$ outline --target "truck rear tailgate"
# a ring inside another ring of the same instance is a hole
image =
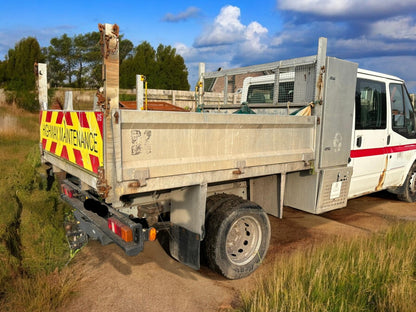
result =
[[[40,140],[44,158],[49,162],[61,169],[73,174],[79,172],[83,172],[82,176],[86,177],[85,182],[93,186],[94,177],[97,176],[99,169],[104,163],[103,112],[81,111],[57,111],[49,110],[40,112]]]

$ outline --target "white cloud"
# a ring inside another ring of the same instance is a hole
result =
[[[245,42],[243,43],[246,48],[248,48],[248,51],[255,52],[261,52],[266,50],[267,49],[267,45],[260,40],[265,37],[268,33],[268,29],[264,27],[260,24],[257,22],[251,22],[247,27],[245,31]]]
[[[189,80],[192,85],[197,80],[198,62],[206,62],[206,71],[215,71],[218,67],[232,68],[316,54],[318,36],[324,36],[328,38],[328,55],[351,60],[355,60],[364,68],[399,76],[408,81],[409,90],[416,91],[414,73],[410,74],[409,68],[416,68],[413,60],[416,53],[416,24],[413,16],[407,13],[408,8],[403,8],[402,4],[416,6],[416,1],[403,0],[399,2],[395,0],[385,3],[373,0],[366,1],[350,0],[304,0],[292,1],[280,0],[280,5],[298,12],[316,12],[305,22],[295,19],[288,21],[279,29],[274,29],[273,33],[258,21],[242,22],[240,8],[233,6],[224,6],[217,16],[195,41],[193,47],[180,43],[176,44],[177,52],[183,56],[187,64],[189,73]],[[359,15],[367,14],[371,9],[374,14],[367,20],[360,19]],[[390,10],[392,15],[378,13]],[[323,14],[331,15],[330,19],[322,18]],[[345,18],[335,20],[336,14]],[[401,10],[400,14],[393,13]],[[352,18],[347,18],[350,13]]]
[[[357,38],[347,39],[343,39],[333,38],[329,43],[331,51],[336,51],[338,57],[348,58],[365,57],[384,57],[391,56],[389,57],[399,56],[414,55],[416,52],[416,46],[414,41],[400,42],[388,40],[381,40],[378,38],[370,36],[362,36]]]
[[[416,2],[413,0],[391,0],[387,1],[373,0],[295,0],[277,0],[278,6],[279,9],[293,11],[303,13],[311,13],[315,15],[326,16],[338,16],[355,17],[376,16],[382,14],[395,14],[404,10],[408,10],[416,7]]]
[[[335,0],[324,0],[326,1],[318,0],[299,0],[295,1],[291,0],[279,0],[278,3],[279,8],[283,10],[287,10],[299,12],[309,12],[320,15],[335,14],[340,12],[344,12],[348,7],[348,2],[353,2],[355,1]]]
[[[167,13],[162,19],[163,21],[170,22],[178,22],[187,20],[191,18],[194,18],[198,16],[200,12],[200,9],[196,7],[189,7],[184,11],[177,14],[169,13]]]
[[[272,38],[271,43],[270,41],[271,46],[276,47],[282,46],[283,45],[288,42],[295,43],[293,42],[298,42],[302,40],[306,37],[311,36],[310,29],[309,25],[306,27],[299,25],[299,26],[294,28],[289,26],[288,28],[288,26],[281,32]]]
[[[178,53],[183,56],[188,66],[189,76],[189,80],[191,84],[197,79],[197,74],[198,62],[206,62],[206,71],[213,71],[220,67],[228,68],[241,66],[239,62],[248,62],[246,61],[260,58],[268,53],[269,48],[268,39],[268,29],[256,21],[251,22],[247,25],[243,24],[240,19],[240,8],[229,5],[222,8],[215,19],[195,41],[194,45],[190,47],[182,43],[174,44]]]
[[[371,34],[375,36],[380,36],[391,39],[397,39],[416,40],[416,25],[410,16],[401,16],[395,17],[390,19],[378,21],[371,25]]]
[[[196,41],[196,46],[203,46],[216,45],[229,44],[243,39],[243,34],[246,27],[240,22],[240,9],[237,7],[229,5],[222,8],[219,14],[215,19],[214,23],[209,27],[206,30]]]
[[[338,39],[334,42],[331,43],[335,50],[343,51],[347,51],[351,50],[363,52],[366,51],[375,51],[373,50],[379,51],[388,50],[392,48],[390,44],[382,41],[376,40],[363,36],[359,37],[350,39]]]
[[[182,43],[176,43],[174,46],[178,54],[180,54],[184,59],[186,63],[188,71],[188,80],[192,87],[196,83],[198,79],[198,66],[200,62],[204,62],[206,65],[206,71],[208,72],[217,70],[220,67],[226,68],[230,68],[233,56],[233,54],[229,52],[229,46],[217,46],[195,47],[190,47]]]
[[[240,17],[240,8],[229,5],[222,8],[219,14],[215,19],[212,25],[206,28],[204,32],[195,40],[194,49],[197,49],[201,52],[211,52],[210,54],[222,55],[224,59],[254,59],[260,57],[267,52],[269,46],[268,39],[268,29],[255,20],[247,25],[242,24]]]

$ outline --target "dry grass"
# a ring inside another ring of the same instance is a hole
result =
[[[258,286],[253,292],[242,295],[242,304],[238,311],[332,311],[384,311],[392,311],[411,312],[415,311],[416,301],[416,223],[396,225],[383,234],[377,234],[369,238],[363,237],[348,241],[336,240],[316,249],[298,253],[276,263],[273,273],[259,281]]]
[[[20,277],[13,280],[9,286],[8,295],[3,303],[3,307],[4,311],[19,311],[23,312],[27,311],[36,312],[50,312],[55,311],[66,303],[71,297],[78,282],[78,280],[74,277],[74,273],[71,268],[66,268],[61,271],[56,270],[52,273],[40,272],[33,276],[29,277]]]
[[[0,134],[3,139],[12,139],[16,141],[16,139],[24,139],[37,140],[39,139],[38,118],[39,115],[36,113],[30,113],[21,109],[11,106],[0,106]]]
[[[45,191],[46,181],[39,173],[40,165],[39,149],[38,145],[39,137],[38,114],[31,114],[12,107],[2,106],[0,110],[0,120],[8,120],[7,124],[3,124],[0,134],[0,198],[0,311],[54,311],[66,301],[74,290],[76,281],[70,269],[64,267],[69,255],[69,251],[66,241],[63,226],[63,221],[66,209],[60,200],[57,186],[51,191]]]

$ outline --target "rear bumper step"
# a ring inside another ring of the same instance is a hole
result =
[[[133,241],[127,242],[113,232],[108,226],[108,222],[106,218],[100,216],[96,213],[88,210],[84,207],[84,202],[78,198],[62,194],[62,199],[75,209],[74,214],[75,217],[79,223],[79,227],[88,234],[89,237],[93,239],[98,240],[104,245],[115,243],[124,250],[127,255],[132,256],[136,255],[143,250],[144,242],[148,238],[148,234],[147,230],[144,230],[141,224],[134,222],[110,206],[100,203],[100,204],[105,206],[108,210],[109,216],[115,217],[123,223],[131,228],[133,232]],[[76,185],[66,180],[63,183],[80,192]]]

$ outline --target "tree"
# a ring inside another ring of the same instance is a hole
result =
[[[33,90],[35,87],[35,76],[33,72],[34,64],[35,62],[39,62],[44,60],[37,38],[29,37],[21,40],[15,45],[15,49],[9,49],[5,69],[5,79],[7,84],[7,88],[11,90],[17,90],[21,89],[26,90]]]
[[[146,76],[149,88],[162,89],[166,89],[189,90],[190,87],[187,78],[188,73],[185,65],[184,60],[181,56],[176,54],[176,50],[170,46],[159,45],[156,51],[154,49],[146,40],[135,48],[134,55],[130,56],[121,64],[120,71],[120,88],[134,88],[136,83],[135,76],[139,74]]]
[[[4,84],[6,81],[6,71],[7,65],[6,60],[4,61],[0,61],[0,86]]]
[[[165,46],[160,44],[157,49],[157,57],[156,61],[157,65],[157,73],[156,88],[161,89],[184,90],[189,90],[190,86],[187,79],[188,72],[183,59],[182,56],[176,54],[176,49],[169,46]]]
[[[63,85],[75,86],[79,88],[92,87],[99,87],[102,83],[102,59],[100,45],[100,32],[91,32],[86,34],[80,34],[73,37],[69,37],[65,34],[58,38],[54,38],[50,40],[51,45],[47,49],[50,81],[53,86],[65,86]],[[131,41],[124,39],[120,35],[120,41],[119,45],[120,53],[120,63],[129,55],[133,47]]]
[[[120,87],[123,88],[129,88],[127,89],[135,88],[136,83],[135,76],[138,74],[145,75],[150,86],[151,82],[154,77],[156,62],[156,52],[150,44],[149,42],[145,41],[138,45],[135,49],[134,55],[129,57],[122,62],[120,69]]]
[[[29,37],[21,40],[16,44],[14,49],[9,49],[6,59],[2,65],[3,78],[1,78],[5,84],[8,90],[14,91],[14,101],[21,107],[33,111],[37,109],[38,105],[36,100],[34,91],[36,83],[36,79],[34,73],[34,62],[44,62],[44,57],[42,53],[37,38]]]
[[[101,55],[100,48],[99,44],[100,36],[99,32],[92,32],[82,35],[78,35],[73,38],[74,48],[75,52],[74,55],[77,65],[74,72],[76,77],[76,85],[78,88],[87,87],[96,87],[100,85],[101,81]]]
[[[130,55],[133,50],[134,47],[132,42],[131,41],[127,39],[123,39],[123,35],[120,35],[119,52],[120,66],[124,60]]]
[[[75,57],[75,52],[73,44],[73,40],[66,34],[64,34],[60,37],[51,38],[50,45],[47,49],[48,53],[47,57],[49,65],[48,76],[52,86],[62,86],[65,84],[71,85],[75,67],[76,62]]]
[[[41,62],[46,54],[48,66],[48,80],[51,86],[55,87],[70,86],[75,86],[79,88],[89,88],[102,86],[102,59],[100,45],[100,32],[91,32],[86,34],[81,34],[70,37],[66,34],[51,39],[49,46],[40,50],[39,44],[35,38],[27,38],[16,44],[16,49],[10,49],[5,62],[0,62],[0,83],[6,84],[12,88],[33,88],[35,79],[32,73],[34,59]],[[149,88],[155,88],[189,90],[189,84],[187,78],[188,73],[183,58],[176,53],[176,49],[160,44],[156,51],[146,40],[134,48],[133,43],[120,34],[119,41],[120,79],[120,88],[134,88],[136,83],[135,75],[141,74],[146,76]]]

